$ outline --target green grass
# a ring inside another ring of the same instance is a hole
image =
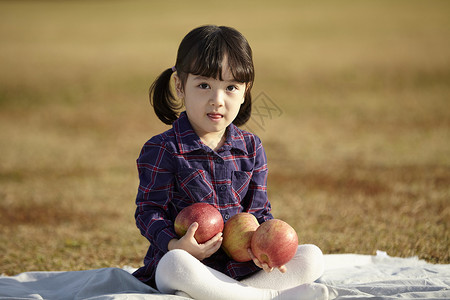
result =
[[[178,44],[187,31],[199,25],[211,23],[236,27],[247,37],[254,51],[256,74],[254,97],[263,91],[283,112],[264,119],[263,127],[256,126],[256,117],[247,124],[263,139],[269,161],[269,193],[274,215],[293,225],[302,243],[315,243],[326,253],[350,253],[374,254],[378,249],[396,256],[416,256],[434,263],[450,263],[450,154],[450,34],[449,1],[355,1],[323,2],[291,1],[227,2],[225,6],[196,1],[185,4],[169,1],[154,3],[147,1],[0,1],[0,253],[0,272],[10,275],[33,270],[78,270],[112,266],[140,266],[148,245],[134,225],[134,200],[138,184],[135,160],[144,141],[167,128],[154,115],[147,99],[148,86],[160,72],[174,64]],[[263,111],[262,102],[253,104]]]

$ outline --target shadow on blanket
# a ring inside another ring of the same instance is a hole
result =
[[[187,299],[182,297],[161,294],[156,290],[142,283],[128,272],[118,268],[104,268],[84,271],[54,272],[27,272],[11,277],[0,277],[0,299],[56,299],[60,300],[69,299],[177,299]]]

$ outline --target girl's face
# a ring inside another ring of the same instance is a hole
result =
[[[222,75],[222,80],[190,74],[189,73],[184,88],[183,88],[179,79],[175,74],[175,83],[178,97],[184,99],[185,108],[190,122],[197,135],[203,140],[222,138],[228,125],[235,119],[244,100],[246,85],[247,84],[235,81],[229,68],[223,68]],[[226,66],[227,62],[225,58],[222,64]]]

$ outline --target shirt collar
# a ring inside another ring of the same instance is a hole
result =
[[[233,124],[230,124],[227,129],[227,137],[225,142],[221,149],[225,150],[236,149],[241,151],[246,154],[248,154],[245,140],[244,136],[243,131]]]
[[[204,144],[200,139],[193,129],[191,125],[187,116],[186,112],[182,112],[177,120],[173,123],[173,127],[180,154],[191,152],[196,150],[203,149],[208,152],[212,150]],[[247,150],[245,141],[244,136],[241,130],[233,124],[230,124],[227,129],[227,137],[224,145],[220,148],[218,152],[234,149],[239,150],[247,154]]]

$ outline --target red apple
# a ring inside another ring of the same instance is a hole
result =
[[[290,225],[283,221],[278,219],[273,219],[265,222],[260,225],[253,235],[251,243],[251,249],[256,258],[261,262],[265,263],[270,267],[279,267],[284,265],[294,257],[298,247],[298,237],[296,232]]]
[[[184,236],[191,224],[197,222],[199,226],[194,235],[194,237],[199,244],[204,243],[223,230],[224,224],[222,216],[216,207],[207,203],[195,203],[182,209],[175,218],[174,227],[175,231],[180,237]]]
[[[243,212],[235,215],[230,218],[225,224],[223,234],[223,239],[222,246],[224,250],[230,257],[239,262],[244,262],[252,260],[248,253],[248,249],[251,245],[251,240],[254,233],[259,226],[259,224],[255,216],[249,213]]]

